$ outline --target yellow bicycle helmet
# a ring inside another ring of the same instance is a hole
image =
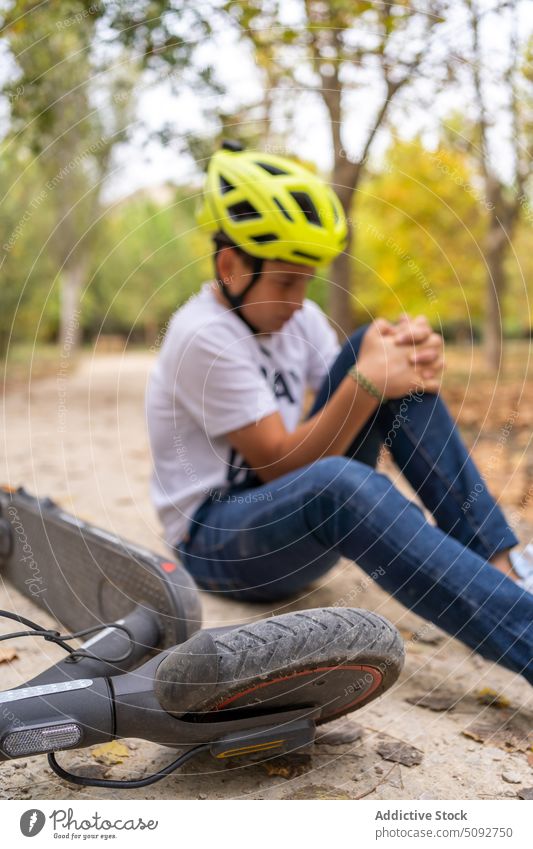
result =
[[[217,273],[218,284],[226,299],[252,331],[257,331],[244,317],[240,310],[245,296],[261,275],[264,259],[279,260],[297,264],[316,266],[330,262],[345,248],[347,240],[347,224],[341,204],[333,190],[322,180],[302,165],[284,157],[244,149],[238,142],[224,141],[221,149],[213,155],[209,163],[203,205],[198,215],[198,223],[213,236],[216,245],[215,264],[218,251],[223,245],[233,246],[253,258],[252,280],[240,295],[232,295]]]
[[[199,223],[211,234],[223,233],[235,244],[251,256],[306,265],[323,265],[334,259],[346,246],[347,228],[343,209],[335,193],[325,182],[302,165],[284,157],[243,149],[236,142],[223,142],[222,149],[213,154],[209,164],[203,206],[198,216]]]

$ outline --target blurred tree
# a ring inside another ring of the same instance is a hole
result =
[[[48,337],[51,325],[43,317],[43,311],[46,305],[50,313],[49,284],[55,275],[54,265],[48,252],[35,249],[45,244],[52,222],[49,210],[36,204],[35,183],[39,178],[37,166],[12,150],[0,157],[0,197],[4,198],[0,206],[0,230],[2,234],[0,269],[0,358],[5,357],[11,345],[25,341],[34,343]],[[13,174],[19,175],[18,179],[13,180]]]
[[[89,333],[93,338],[102,333],[119,333],[137,340],[141,337],[146,345],[153,346],[160,342],[170,314],[199,288],[200,283],[211,276],[211,253],[207,239],[198,230],[194,217],[195,197],[167,186],[167,192],[171,197],[163,202],[154,199],[149,191],[143,191],[106,210],[104,232],[95,257],[87,310],[90,317]]]
[[[53,4],[33,0],[15,0],[2,15],[3,37],[15,69],[3,91],[10,107],[10,131],[3,141],[4,154],[14,147],[27,152],[38,162],[40,182],[35,182],[30,209],[51,210],[51,227],[45,250],[53,257],[54,273],[60,288],[60,342],[74,350],[80,335],[80,299],[88,274],[92,252],[100,237],[101,189],[111,170],[113,150],[127,138],[132,125],[133,90],[140,74],[160,65],[159,56],[197,84],[198,93],[211,85],[210,70],[190,62],[198,42],[188,37],[191,21],[204,26],[199,38],[209,32],[209,26],[197,11],[178,3],[167,32],[164,4],[149,2],[124,3],[120,0],[97,3],[92,0],[54,0]],[[35,222],[28,220],[27,227],[33,229]],[[12,234],[6,240],[9,252]],[[18,172],[9,193],[20,176]]]
[[[470,160],[466,154],[441,145],[434,151],[427,150],[418,138],[411,142],[397,141],[389,149],[382,170],[369,176],[359,191],[357,226],[357,251],[353,261],[353,278],[359,282],[354,290],[360,321],[367,321],[381,314],[393,320],[402,312],[423,313],[448,334],[470,335],[472,328],[479,332],[483,311],[484,281],[484,263],[481,245],[488,213],[480,206]]]
[[[196,108],[200,117],[199,124],[209,128],[207,132],[187,125],[184,114],[178,111],[163,118],[160,127],[150,131],[150,138],[159,140],[163,146],[171,146],[176,153],[191,153],[197,162],[205,161],[212,153],[212,138],[219,126],[219,115],[226,114],[229,121],[233,110],[223,104],[224,86],[218,78],[214,67],[216,56],[213,47],[217,33],[222,29],[225,18],[216,0],[208,0],[201,4],[188,3],[183,0],[106,0],[102,5],[103,17],[109,42],[123,47],[129,55],[136,57],[144,79],[148,86],[164,81],[179,104],[179,97],[188,92],[194,96]]]
[[[387,3],[348,0],[303,0],[288,25],[285,4],[277,0],[267,4],[260,0],[226,0],[224,7],[232,19],[238,22],[245,36],[252,40],[259,67],[264,68],[266,86],[279,86],[285,97],[295,99],[283,89],[284,85],[318,93],[326,107],[334,155],[332,181],[346,212],[354,214],[354,200],[377,133],[384,125],[393,99],[420,74],[428,75],[432,58],[429,38],[438,27],[445,4],[439,1]],[[335,325],[342,335],[353,330],[349,282],[353,273],[350,257],[347,251],[333,263],[329,311]],[[359,153],[354,153],[348,139],[345,124],[353,101],[352,94],[377,87],[379,91],[372,119],[363,131]],[[354,245],[352,226],[352,254]]]
[[[93,64],[91,54],[97,17],[101,14],[101,6],[80,0],[57,0],[52,4],[37,3],[30,0],[16,0],[4,17],[4,37],[7,41],[17,67],[17,76],[3,87],[11,103],[11,132],[4,141],[4,151],[16,147],[31,155],[30,161],[39,163],[31,206],[49,210],[51,227],[45,248],[54,261],[54,275],[60,287],[60,342],[73,350],[79,338],[79,311],[80,295],[86,279],[90,254],[97,234],[95,225],[98,213],[100,187],[108,172],[112,148],[125,137],[125,128],[128,118],[128,99],[122,96],[105,120],[91,100],[91,83],[93,76],[104,71]],[[123,93],[125,81],[120,79],[120,89]],[[33,219],[28,225],[31,230],[35,223]]]
[[[521,212],[525,208],[531,207],[527,197],[527,186],[533,149],[532,44],[527,45],[525,56],[519,40],[519,20],[516,0],[504,0],[490,7],[476,0],[465,0],[468,12],[467,21],[470,28],[470,42],[462,54],[455,57],[454,74],[460,79],[466,74],[471,78],[474,94],[474,118],[464,124],[460,133],[448,132],[448,140],[467,151],[483,185],[481,203],[487,211],[484,241],[484,256],[486,264],[486,301],[484,339],[488,366],[497,372],[502,362],[503,308],[506,300],[508,256]],[[500,70],[494,60],[493,50],[484,43],[481,31],[488,15],[498,15],[501,55],[505,56],[506,66]],[[498,96],[495,98],[494,72],[498,74],[497,85]],[[504,148],[507,154],[502,169],[502,152]]]
[[[531,249],[531,230],[533,223],[533,205],[529,204],[529,213],[523,211],[516,225],[512,248],[507,254],[505,266],[505,274],[506,284],[502,307],[502,313],[506,321],[505,327],[507,334],[523,338],[532,335],[533,325],[533,253]]]
[[[219,29],[238,28],[241,38],[240,52],[244,57],[248,45],[252,45],[254,59],[263,76],[264,103],[225,111],[220,100],[215,108],[209,103],[208,125],[213,126],[213,136],[230,127],[232,135],[246,142],[266,144],[270,150],[287,149],[286,139],[280,140],[272,130],[272,109],[282,99],[285,112],[292,111],[294,121],[298,120],[298,96],[294,91],[319,94],[326,108],[334,154],[333,182],[345,209],[353,211],[353,197],[360,182],[377,133],[384,125],[392,100],[419,75],[428,75],[433,59],[429,38],[441,22],[446,0],[388,3],[348,0],[297,0],[290,14],[282,0],[223,0],[192,8],[179,0],[139,0],[135,4],[109,3],[112,24],[123,43],[134,46],[147,64],[156,67],[174,63],[174,52],[182,48],[182,41],[175,40],[184,6],[191,17],[188,40],[215,35]],[[330,290],[330,314],[342,334],[353,328],[349,294],[350,258],[344,254],[334,264],[332,271],[334,284]],[[346,135],[346,118],[351,108],[352,94],[368,90],[370,84],[378,92],[373,117],[364,132],[359,152],[353,153]],[[198,160],[205,160],[213,148],[213,138],[206,137],[191,136],[186,142]],[[205,68],[205,81],[213,82],[212,70]],[[442,65],[442,53],[437,62]]]

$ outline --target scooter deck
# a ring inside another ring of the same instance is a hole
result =
[[[138,605],[143,605],[157,612],[162,634],[162,649],[187,640],[202,625],[198,593],[192,578],[178,562],[169,560],[77,518],[63,510],[49,498],[35,498],[23,489],[0,488],[0,577],[9,581],[14,587],[50,613],[64,628],[73,631],[121,619]]]

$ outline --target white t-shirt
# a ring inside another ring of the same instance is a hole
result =
[[[150,377],[146,400],[147,421],[154,466],[151,488],[152,499],[164,527],[166,541],[173,547],[185,536],[194,513],[207,496],[219,489],[245,481],[251,472],[243,458],[233,450],[224,435],[279,411],[288,431],[293,431],[300,421],[306,388],[318,389],[340,350],[338,340],[325,315],[316,303],[308,299],[280,330],[267,336],[255,336],[238,315],[216,299],[211,282],[206,282],[172,317],[154,369]]]

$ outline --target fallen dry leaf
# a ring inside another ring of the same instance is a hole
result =
[[[88,778],[105,779],[109,774],[109,770],[108,766],[98,763],[91,763],[84,761],[76,761],[69,765],[69,769],[75,774],[81,775]]]
[[[495,690],[489,687],[485,687],[476,693],[476,699],[480,704],[489,706],[500,709],[506,709],[510,707],[510,701],[504,696],[499,693]]]
[[[402,741],[388,740],[384,740],[378,744],[377,749],[378,754],[385,760],[402,764],[409,767],[421,763],[423,756],[422,752],[409,744]]]
[[[123,743],[119,741],[112,741],[112,742],[104,744],[92,750],[91,753],[92,757],[100,763],[109,766],[122,763],[125,758],[129,757],[130,752],[127,746]]]
[[[528,787],[530,788],[521,788],[518,792],[517,794],[520,799],[528,800],[532,800],[533,798],[533,787]]]
[[[348,800],[356,798],[350,795],[344,791],[331,786],[323,785],[307,785],[297,790],[292,794],[283,798],[289,800]]]
[[[423,626],[418,630],[414,632],[412,637],[413,641],[429,645],[437,645],[445,639],[445,635],[436,627],[428,623]]]
[[[533,733],[530,718],[502,710],[483,720],[475,720],[462,731],[463,735],[481,743],[487,743],[509,752],[516,751],[526,752],[530,749],[533,738]]]
[[[347,745],[360,740],[363,734],[362,727],[352,722],[345,722],[343,725],[316,736],[315,741],[315,745],[330,745],[334,746]]]
[[[311,759],[310,755],[304,754],[295,754],[288,757],[281,757],[260,762],[260,764],[269,776],[279,776],[288,779],[301,775],[308,771],[311,765]]]
[[[460,696],[442,691],[436,691],[406,698],[405,701],[410,704],[428,709],[434,711],[449,711],[453,709],[460,699]]]
[[[0,647],[0,663],[5,662],[9,662],[19,657],[15,649],[6,647]]]

